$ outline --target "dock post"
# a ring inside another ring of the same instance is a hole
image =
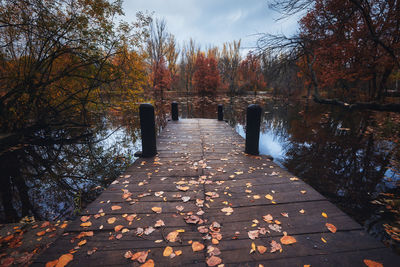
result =
[[[262,110],[260,106],[255,104],[252,104],[247,107],[246,124],[246,134],[245,149],[245,153],[247,153],[253,155],[258,155],[259,153],[259,138],[260,132],[261,114]]]
[[[177,121],[179,119],[178,112],[178,103],[176,102],[172,102],[171,105],[171,109],[172,119],[173,121]]]
[[[155,122],[154,107],[150,104],[146,103],[140,105],[139,109],[140,123],[141,128],[142,148],[142,152],[138,155],[141,157],[151,157],[155,156],[157,152],[156,145],[156,135]]]
[[[224,105],[220,104],[218,106],[218,121],[223,121],[223,106]]]

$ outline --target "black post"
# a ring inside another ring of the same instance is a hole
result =
[[[260,131],[261,115],[262,110],[260,106],[255,104],[252,104],[247,107],[246,126],[246,133],[245,152],[252,155],[258,155],[259,153],[259,135]]]
[[[173,121],[177,121],[179,119],[178,112],[178,103],[176,102],[172,102],[171,105],[171,109],[172,119]]]
[[[221,121],[223,120],[223,106],[224,105],[220,104],[218,106],[218,120]]]
[[[151,157],[155,156],[157,152],[156,145],[156,135],[155,122],[154,107],[150,104],[146,103],[140,105],[139,110],[141,130],[142,144],[142,150],[141,157]]]

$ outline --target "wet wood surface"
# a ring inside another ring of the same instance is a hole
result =
[[[42,266],[70,252],[74,257],[67,266],[94,266],[119,265],[140,266],[145,261],[151,266],[150,258],[158,266],[205,266],[214,252],[224,266],[363,266],[366,259],[379,262],[386,266],[398,266],[400,258],[364,231],[361,226],[307,184],[281,168],[265,156],[251,156],[244,154],[244,140],[227,123],[206,119],[186,119],[169,123],[157,139],[158,154],[155,158],[139,159],[119,178],[115,181],[92,203],[85,209],[82,216],[89,216],[90,226],[82,227],[81,216],[67,226],[65,234],[61,237],[34,262],[33,266]],[[127,251],[135,252],[148,251],[148,257],[141,262],[124,257]],[[289,245],[282,244],[281,238],[285,235],[293,237],[297,242]],[[179,232],[177,242],[170,242],[167,235],[175,230]],[[196,241],[205,245],[204,249],[194,252],[191,245]],[[267,252],[251,251],[253,242],[255,247],[262,246],[267,248]],[[167,245],[175,252],[169,256],[162,256]],[[88,232],[93,231],[93,236],[77,237],[83,231]],[[337,230],[334,234],[327,228],[327,223],[335,226]],[[157,220],[162,220],[165,226],[155,227]],[[272,253],[274,240],[278,250]],[[185,220],[191,215],[195,223]],[[254,239],[249,239],[252,234],[259,235]],[[87,240],[86,244],[78,245],[82,240]],[[158,208],[159,214],[153,211],[154,206]],[[115,218],[115,222],[110,223],[109,218]],[[266,214],[271,216],[264,220]]]

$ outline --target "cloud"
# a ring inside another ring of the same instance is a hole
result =
[[[134,21],[136,11],[155,11],[155,17],[161,18],[165,18],[168,30],[175,35],[179,43],[187,42],[191,37],[203,47],[211,45],[221,46],[223,43],[241,39],[244,46],[249,47],[255,46],[256,36],[253,34],[262,33],[283,33],[290,34],[297,30],[297,18],[286,19],[278,22],[274,20],[280,15],[268,9],[267,1],[253,0],[242,1],[236,0],[146,0],[126,0],[123,5],[126,15],[125,20]]]

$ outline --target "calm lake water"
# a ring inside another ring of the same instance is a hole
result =
[[[399,247],[398,236],[400,199],[399,188],[400,183],[398,129],[393,123],[394,118],[400,119],[398,114],[352,111],[344,110],[338,107],[316,104],[311,101],[293,101],[273,100],[260,96],[210,99],[206,98],[182,98],[174,100],[179,103],[180,117],[216,118],[217,104],[224,104],[224,117],[228,122],[240,135],[245,136],[245,121],[247,104],[258,103],[263,109],[260,142],[260,153],[274,156],[274,161],[309,184],[364,226],[371,234],[395,247]],[[25,215],[32,215],[39,219],[51,220],[69,218],[92,200],[135,159],[133,153],[141,149],[137,114],[133,112],[128,115],[120,114],[111,114],[102,118],[91,129],[58,130],[47,133],[37,133],[47,137],[56,137],[73,135],[68,131],[86,131],[89,136],[74,143],[55,144],[51,142],[35,145],[25,146],[0,157],[1,173],[6,174],[1,183],[0,216],[1,222],[17,221]],[[156,105],[159,130],[165,124],[169,111],[169,102]]]

